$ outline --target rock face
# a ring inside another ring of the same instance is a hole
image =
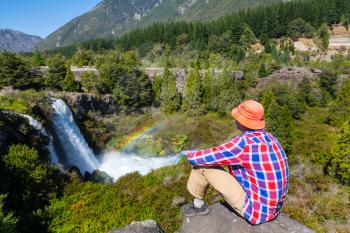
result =
[[[206,216],[184,217],[184,220],[182,228],[179,232],[182,233],[282,233],[286,232],[291,233],[313,233],[314,231],[289,218],[285,214],[280,214],[274,221],[259,225],[253,226],[247,223],[243,218],[239,217],[221,203],[217,203],[212,205],[210,214]]]
[[[25,34],[21,32],[13,30],[7,29],[0,29],[0,51],[4,50],[12,52],[29,52],[33,50],[33,49],[42,39],[41,37],[32,35]]]
[[[119,111],[119,107],[115,100],[109,95],[104,95],[100,97],[95,96],[97,95],[82,93],[68,93],[63,96],[63,97],[67,102],[75,111],[76,115],[84,114],[90,111],[95,112],[102,115],[118,113]]]
[[[138,222],[134,221],[129,225],[123,228],[114,230],[108,233],[164,233],[154,220],[145,220],[147,221]]]
[[[312,70],[308,68],[304,67],[285,67],[281,69],[276,71],[267,77],[263,78],[258,81],[257,87],[258,89],[262,89],[268,85],[272,83],[277,83],[287,85],[294,90],[304,78],[307,78],[311,80],[315,80],[321,73],[322,75],[322,71],[318,70]]]

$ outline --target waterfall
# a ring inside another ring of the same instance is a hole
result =
[[[30,125],[32,126],[39,131],[45,136],[47,136],[50,140],[48,146],[47,145],[48,151],[49,149],[51,163],[56,164],[58,163],[58,158],[53,145],[53,139],[52,135],[48,133],[44,127],[40,122],[36,120],[32,117],[28,115],[23,114],[19,114],[23,117],[27,119],[28,119]]]
[[[63,100],[59,99],[52,99],[53,101],[52,106],[54,110],[52,121],[53,127],[59,140],[64,152],[67,165],[74,165],[78,167],[83,175],[86,171],[91,172],[97,169],[99,165],[99,163],[95,156],[93,152],[89,147],[74,120],[72,113],[69,108]]]
[[[101,164],[96,158],[93,152],[89,147],[75,122],[71,111],[65,102],[60,99],[53,99],[52,107],[54,108],[54,113],[52,119],[52,124],[59,141],[63,148],[65,155],[65,163],[70,166],[74,165],[78,167],[83,174],[87,171],[91,173],[93,171],[97,169],[105,172],[116,180],[122,176],[132,172],[138,171],[140,174],[144,175],[155,169],[170,165],[177,164],[181,158],[182,154],[165,157],[144,157],[133,154],[118,152],[107,152],[101,156]]]

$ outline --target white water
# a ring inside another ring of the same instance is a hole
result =
[[[137,155],[121,153],[119,152],[110,152],[103,155],[102,162],[98,170],[104,171],[116,180],[122,176],[130,173],[138,171],[141,175],[145,175],[152,171],[152,170],[160,168],[166,166],[177,164],[181,158],[180,154],[172,156],[164,157],[141,157]]]
[[[99,164],[98,160],[95,157],[92,150],[89,147],[79,129],[75,123],[73,117],[72,113],[69,108],[63,100],[59,99],[53,99],[52,107],[54,108],[54,112],[52,120],[54,129],[62,147],[65,153],[65,160],[68,165],[74,165],[78,167],[83,175],[86,171],[91,172],[98,168]]]
[[[53,139],[52,135],[49,134],[40,122],[36,120],[32,117],[28,115],[23,114],[19,114],[27,119],[28,119],[30,125],[32,126],[39,131],[45,136],[49,137],[50,140],[48,146],[47,145],[48,151],[49,149],[51,163],[56,164],[58,163],[58,158],[53,145]]]
[[[66,161],[67,165],[74,165],[78,167],[83,174],[87,171],[90,172],[97,169],[105,172],[112,177],[115,181],[122,176],[132,172],[138,172],[143,175],[144,175],[155,169],[170,165],[177,164],[181,158],[181,154],[167,157],[142,157],[138,155],[118,152],[107,152],[101,156],[101,163],[97,160],[93,152],[89,147],[79,129],[75,123],[71,112],[69,108],[63,100],[59,99],[53,99],[53,103],[52,105],[55,111],[52,121],[54,128],[66,155]]]

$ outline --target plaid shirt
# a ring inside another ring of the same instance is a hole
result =
[[[203,166],[224,166],[229,165],[230,172],[242,186],[246,192],[246,196],[244,208],[244,217],[252,224],[260,224],[272,220],[278,215],[288,189],[288,167],[286,154],[277,139],[272,135],[263,130],[253,130],[247,131],[228,142],[222,145],[208,149],[197,151],[192,151],[188,153],[188,160],[192,165]]]

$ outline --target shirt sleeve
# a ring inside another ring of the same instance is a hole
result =
[[[236,165],[240,165],[242,160],[241,159],[241,154],[243,153],[243,149],[245,144],[245,140],[242,136],[238,136],[230,141],[219,146],[214,147],[203,150],[195,151],[190,151],[187,156],[190,164],[198,166],[217,166]]]

